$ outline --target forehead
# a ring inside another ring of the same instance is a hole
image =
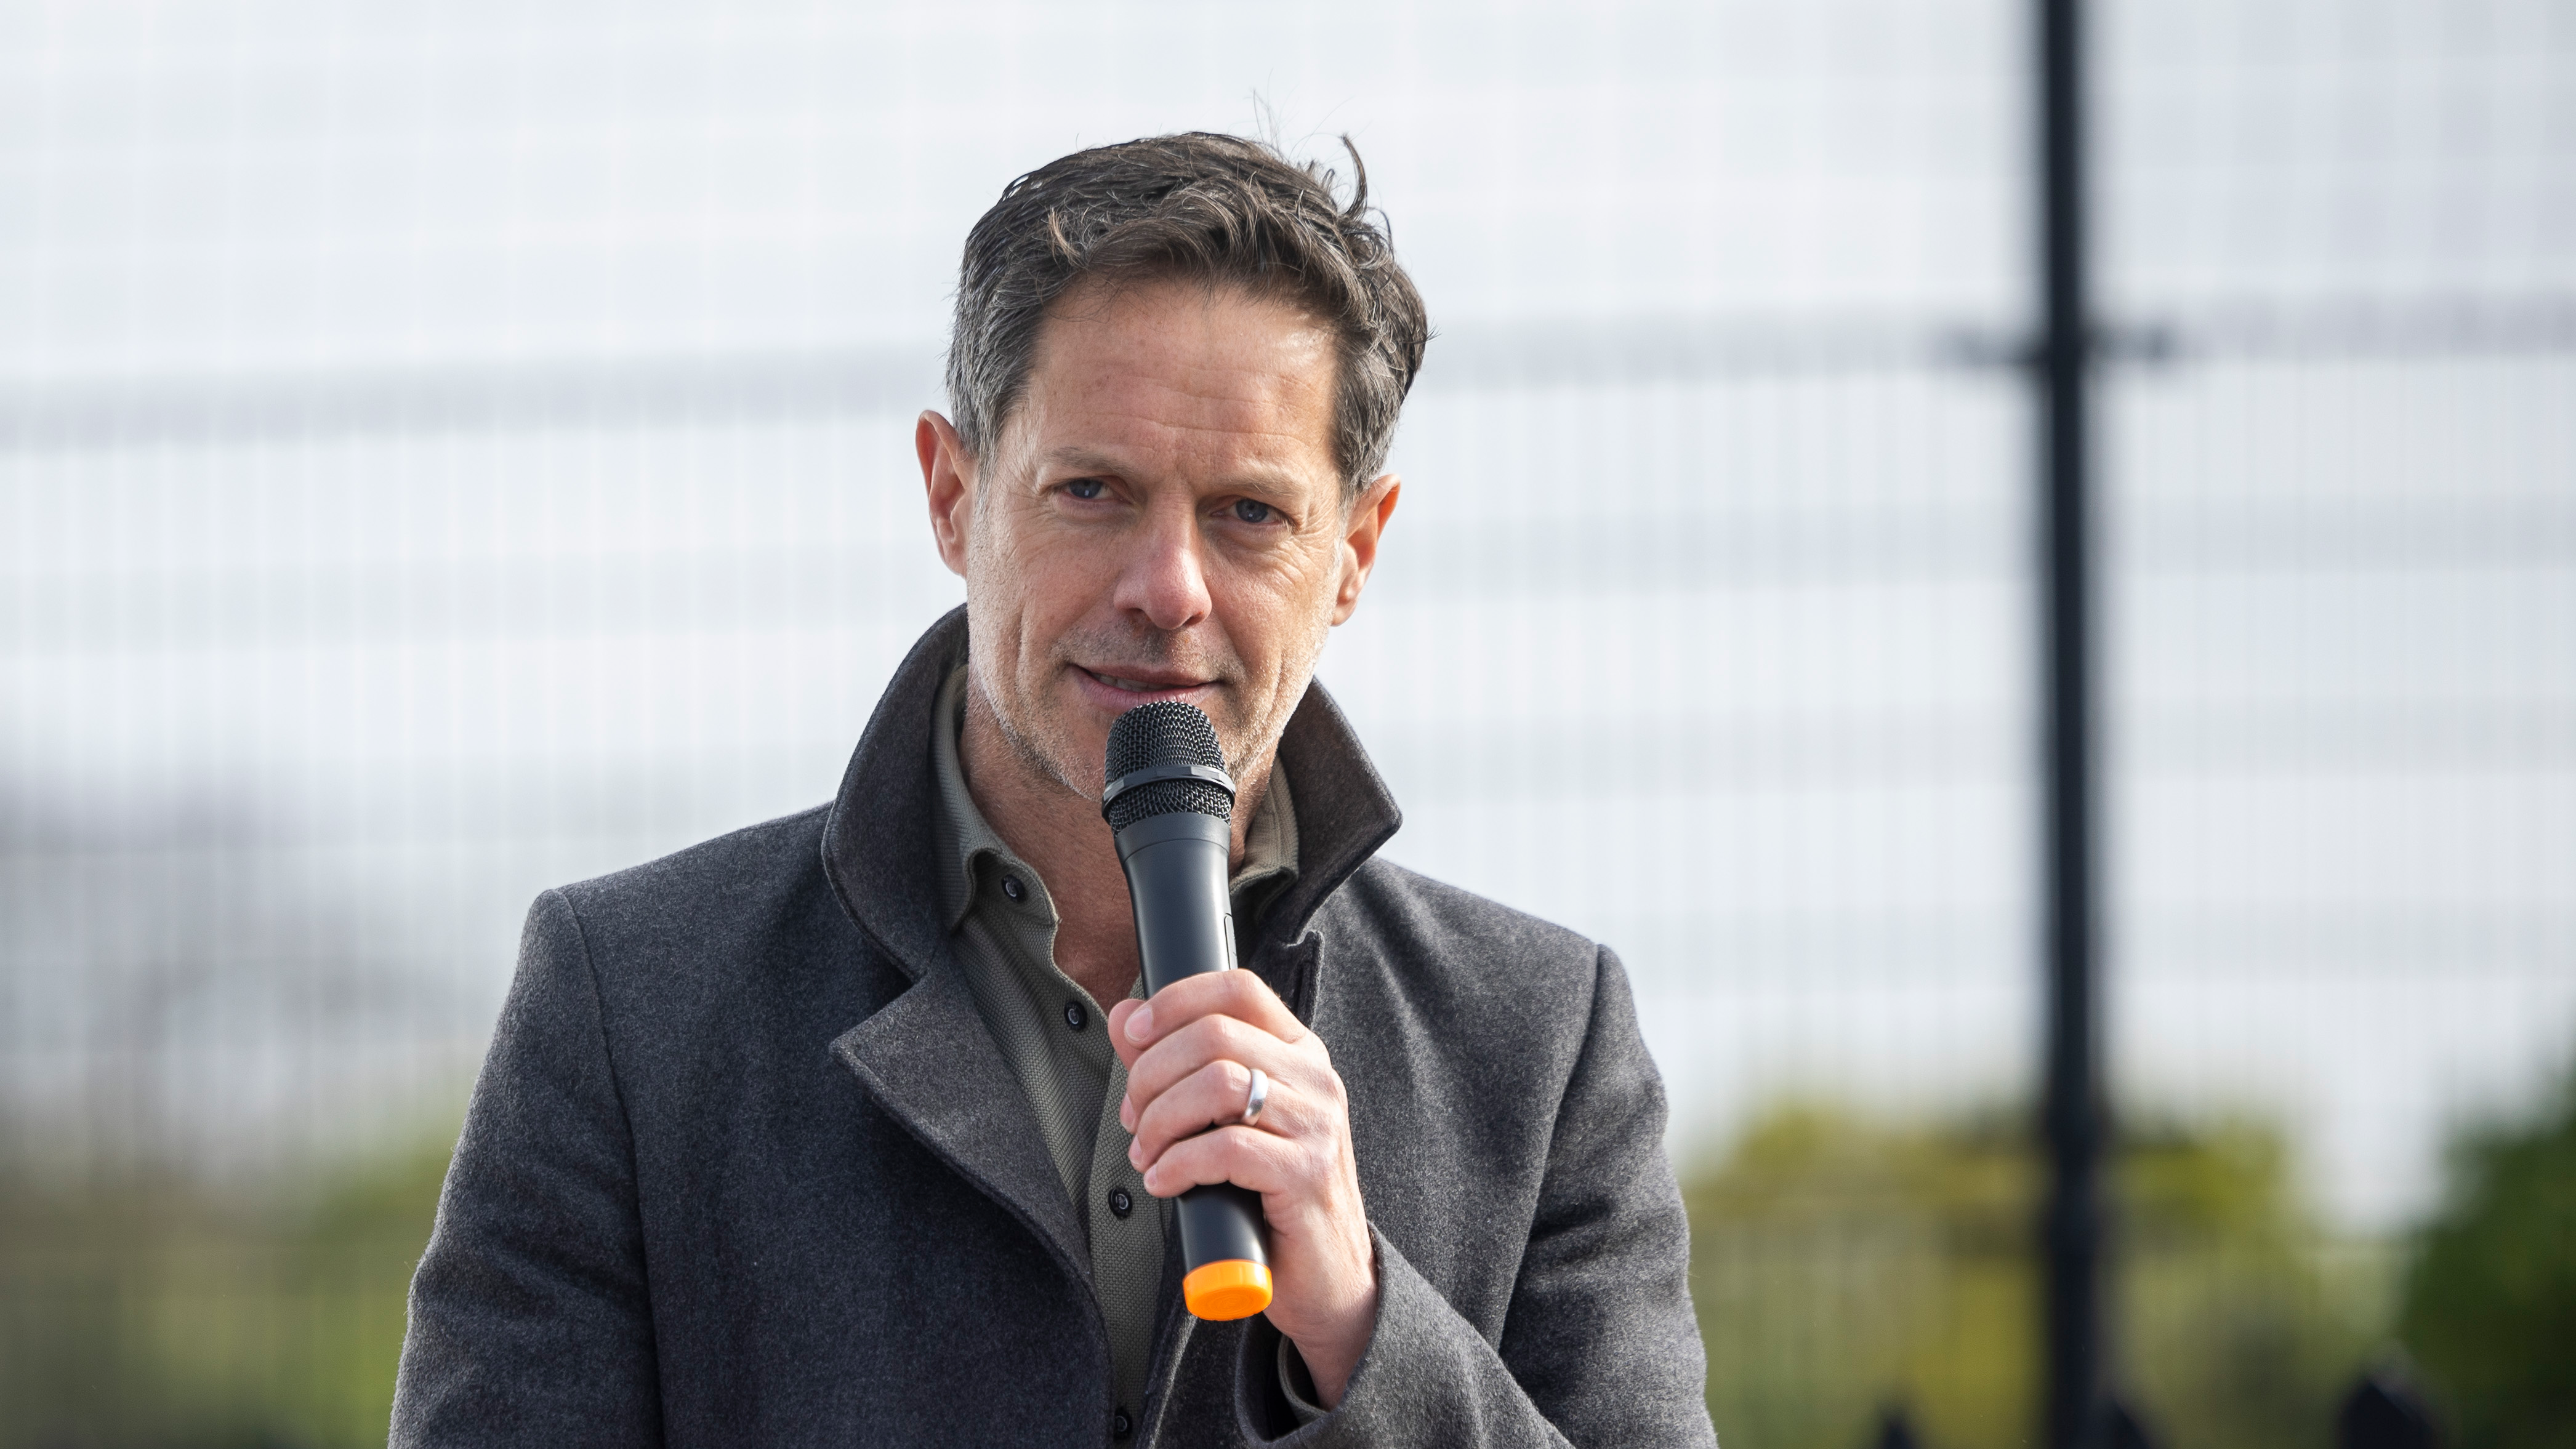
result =
[[[1140,471],[1175,470],[1207,483],[1241,472],[1271,473],[1336,483],[1332,446],[1337,355],[1331,330],[1298,308],[1229,287],[1157,280],[1144,283],[1079,285],[1049,309],[1014,428],[1038,460],[1066,452],[1105,455]]]

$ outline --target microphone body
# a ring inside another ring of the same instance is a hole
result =
[[[1112,730],[1104,804],[1129,886],[1146,992],[1150,995],[1187,976],[1235,968],[1236,956],[1229,890],[1231,786],[1205,716],[1187,703],[1163,702],[1128,711]],[[1273,1292],[1258,1194],[1227,1182],[1190,1188],[1177,1200],[1184,1264],[1183,1299],[1193,1315],[1215,1322],[1246,1317],[1267,1307]]]

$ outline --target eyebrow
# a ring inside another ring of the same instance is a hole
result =
[[[1067,447],[1050,453],[1043,459],[1043,471],[1062,471],[1124,475],[1128,471],[1120,462],[1105,455],[1076,447]]]
[[[1058,449],[1045,456],[1041,472],[1067,472],[1078,475],[1099,474],[1131,476],[1128,468],[1118,460],[1107,455],[1076,446]],[[1268,496],[1284,496],[1302,491],[1298,480],[1288,473],[1263,469],[1245,473],[1227,475],[1222,486]]]

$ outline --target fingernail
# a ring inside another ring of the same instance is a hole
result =
[[[1128,1017],[1125,1030],[1131,1042],[1142,1044],[1150,1039],[1153,1018],[1151,1005],[1141,1007]]]
[[[1128,1156],[1132,1165],[1142,1169],[1144,1165],[1141,1143],[1131,1141]]]

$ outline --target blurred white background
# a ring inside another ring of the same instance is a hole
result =
[[[1970,0],[1581,6],[0,5],[0,1105],[12,1130],[89,1153],[245,1173],[454,1120],[536,892],[827,798],[894,660],[962,592],[928,547],[908,431],[935,388],[958,245],[1008,179],[1076,147],[1176,129],[1261,131],[1349,176],[1335,135],[1353,138],[1440,332],[1397,446],[1407,488],[1382,575],[1322,667],[1409,812],[1392,857],[1605,938],[1628,960],[1686,1156],[1784,1092],[1913,1110],[2026,1096],[2036,1031],[2028,401],[2008,352],[2028,293],[2022,7]],[[2380,1232],[2428,1204],[2448,1123],[2534,1092],[2576,1026],[2576,13],[2557,3],[2129,3],[2096,12],[2105,310],[2171,345],[2106,381],[2112,1064],[2124,1106],[2280,1117],[2335,1222]]]

